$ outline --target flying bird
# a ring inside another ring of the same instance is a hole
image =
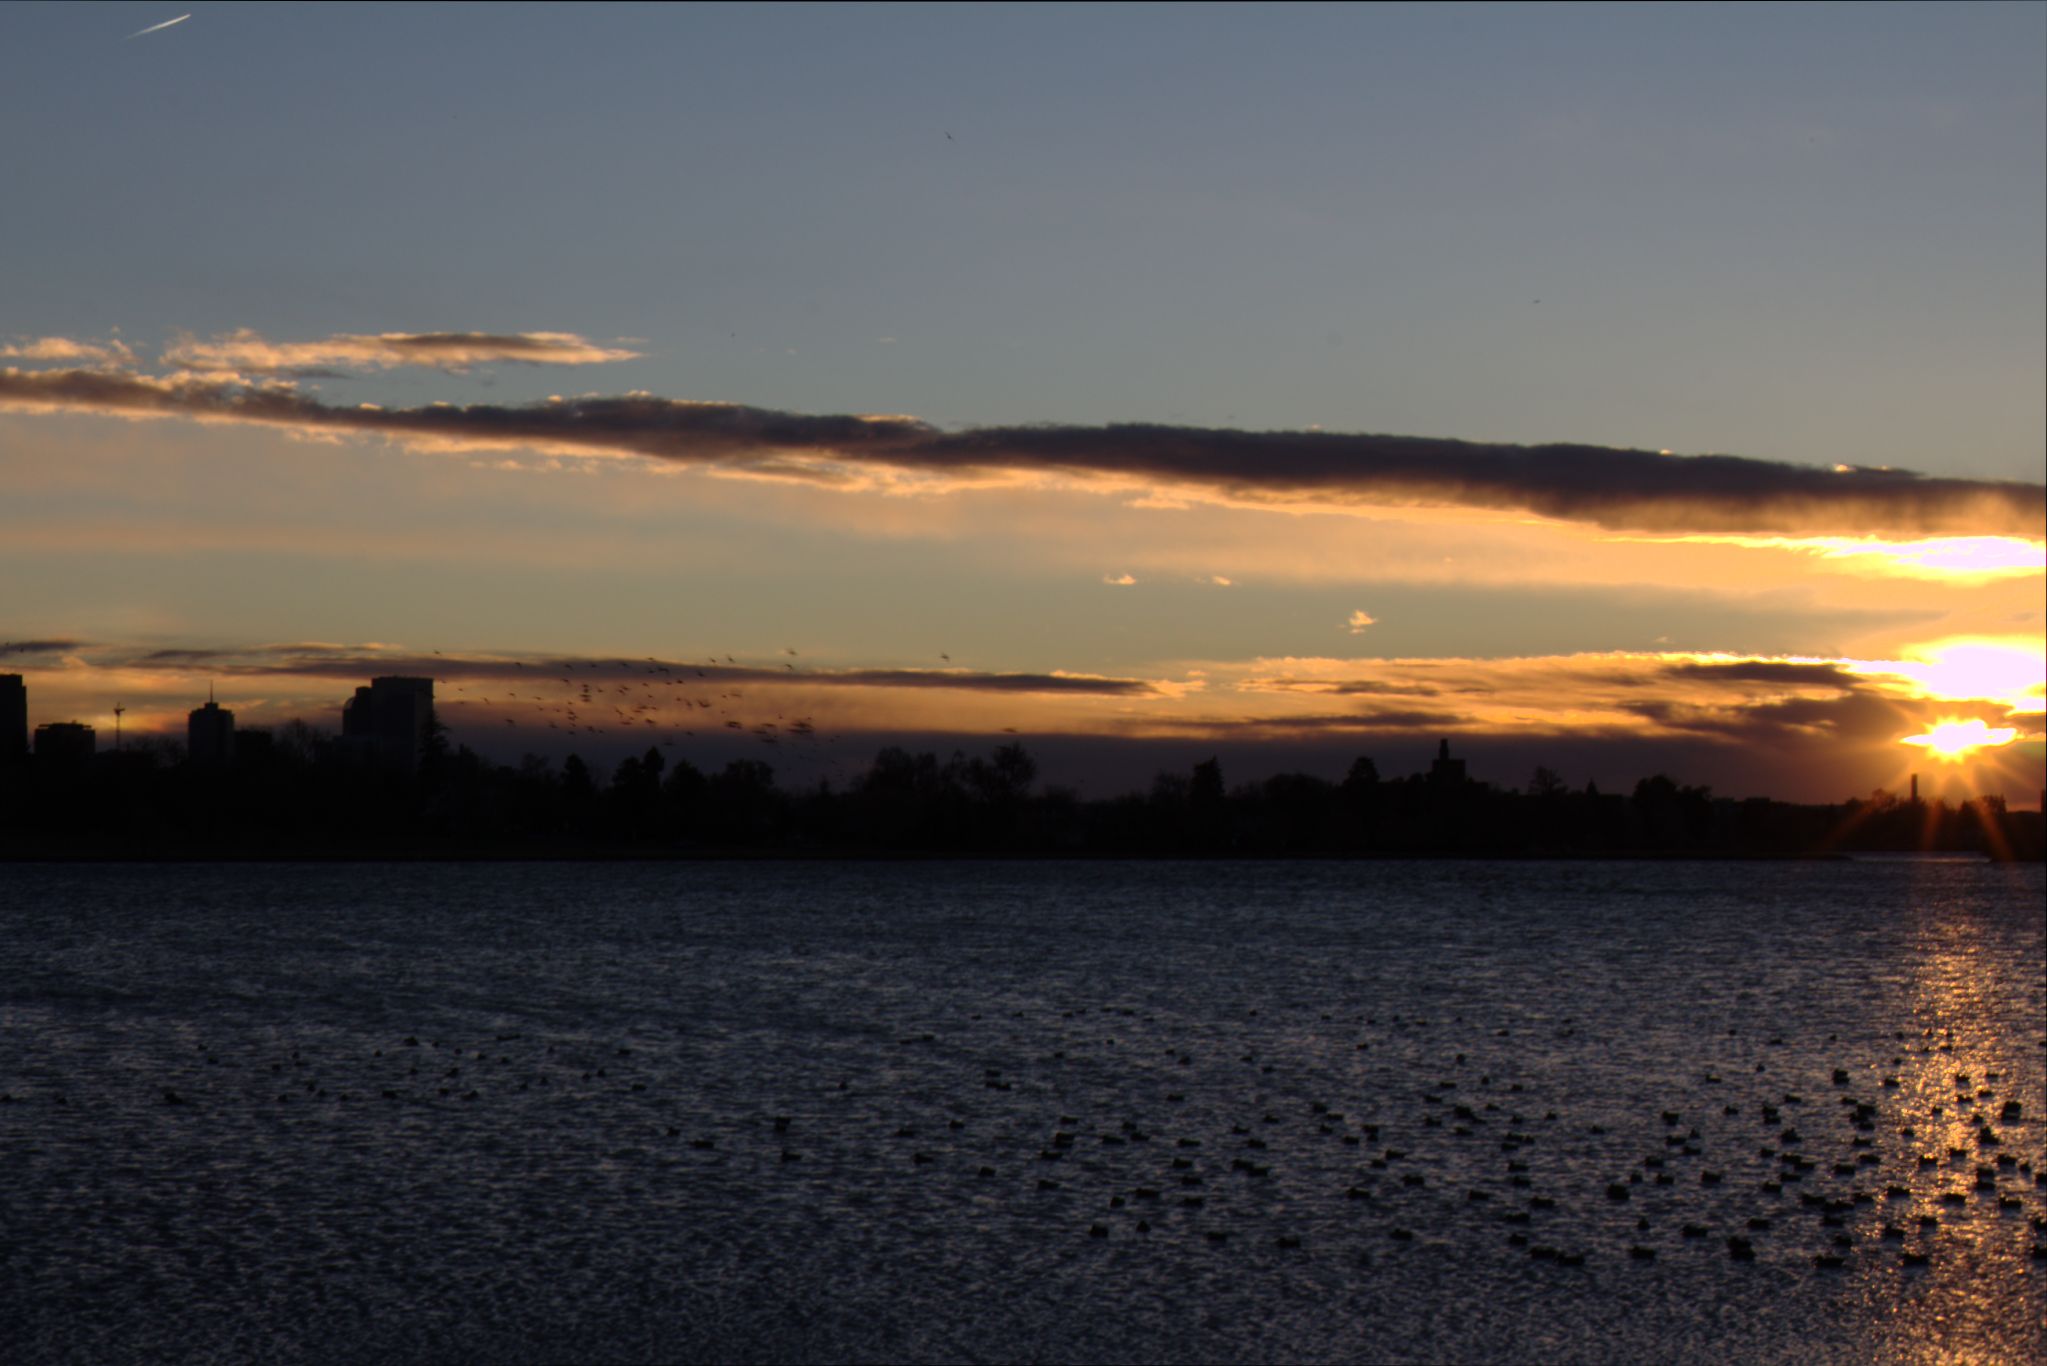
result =
[[[130,39],[162,30],[183,22],[192,17],[189,12],[176,17],[147,27],[127,36]]]

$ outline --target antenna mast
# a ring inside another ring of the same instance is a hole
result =
[[[123,705],[117,704],[113,709],[116,720],[116,751],[122,750],[121,725],[121,718],[126,709]]]

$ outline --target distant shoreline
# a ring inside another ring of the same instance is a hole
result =
[[[2040,861],[2047,844],[2039,811],[2010,809],[1995,795],[1958,802],[1883,791],[1829,806],[1722,797],[1659,773],[1639,780],[1628,794],[1570,787],[1542,768],[1524,791],[1473,781],[1445,742],[1429,771],[1387,780],[1361,755],[1340,780],[1297,772],[1230,787],[1214,757],[1117,797],[1090,799],[1036,782],[1036,763],[1019,744],[974,757],[882,749],[868,770],[842,787],[783,788],[767,764],[738,760],[710,774],[652,749],[603,777],[572,756],[559,771],[537,762],[510,769],[462,749],[427,748],[414,765],[374,762],[344,750],[246,745],[229,762],[161,764],[141,751],[0,767],[0,862],[335,862],[1125,860],[1644,860],[1781,861],[1856,855],[1967,854],[1999,861]]]

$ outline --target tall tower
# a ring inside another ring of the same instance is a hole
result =
[[[1428,776],[1431,783],[1438,786],[1462,787],[1467,781],[1465,760],[1452,758],[1449,749],[1449,740],[1445,738],[1439,741],[1438,755],[1432,765]]]
[[[26,691],[23,678],[20,674],[0,674],[0,766],[23,762],[29,751],[29,731],[27,723]]]

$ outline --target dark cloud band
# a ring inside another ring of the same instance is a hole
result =
[[[256,387],[210,378],[156,378],[114,370],[0,370],[0,407],[164,415],[486,446],[629,454],[702,466],[842,479],[846,463],[952,476],[1008,471],[1205,488],[1236,500],[1460,506],[1531,513],[1610,528],[1664,533],[1957,534],[2047,536],[2047,492],[2039,484],[1932,477],[1890,468],[1804,466],[1729,455],[1672,457],[1649,451],[1566,444],[1527,446],[1399,436],[1288,431],[1260,432],[1148,425],[987,427],[950,433],[913,418],[818,415],[647,396],[591,397],[526,405],[441,405],[403,409],[333,406],[289,387]]]
[[[137,666],[204,669],[222,676],[258,677],[361,678],[377,675],[429,676],[441,681],[490,680],[579,683],[671,681],[683,685],[769,684],[802,687],[917,689],[981,692],[1141,697],[1155,695],[1159,689],[1144,680],[1051,673],[990,673],[960,670],[869,669],[865,670],[800,670],[794,668],[676,660],[543,657],[527,661],[428,654],[368,653],[344,647],[292,646],[242,649],[158,648],[132,660]]]

